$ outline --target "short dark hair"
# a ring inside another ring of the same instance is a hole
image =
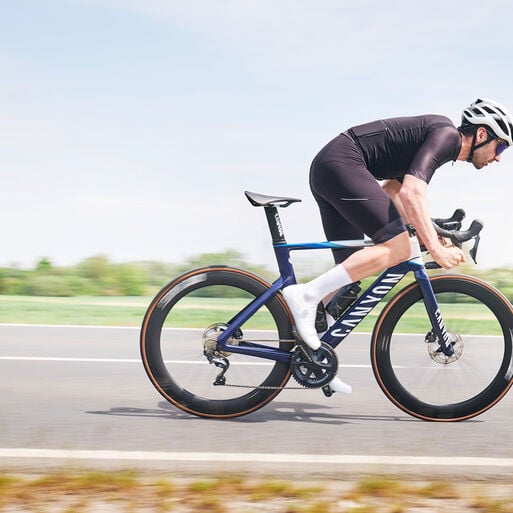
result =
[[[462,134],[466,136],[472,136],[476,133],[479,126],[477,125],[472,124],[468,123],[464,123],[458,127],[458,131]]]

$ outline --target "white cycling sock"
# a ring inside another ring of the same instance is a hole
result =
[[[348,284],[353,283],[352,279],[342,263],[338,265],[314,279],[304,285],[304,295],[306,300],[316,302],[320,301],[330,293]]]

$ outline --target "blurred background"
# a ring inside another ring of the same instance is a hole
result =
[[[311,159],[326,142],[352,125],[383,117],[436,113],[447,115],[458,125],[462,109],[480,96],[490,97],[513,109],[510,24],[513,5],[506,0],[445,2],[436,0],[343,2],[336,0],[180,1],[144,0],[22,0],[2,3],[0,39],[0,110],[2,251],[0,261],[5,272],[75,266],[99,257],[114,265],[150,261],[183,266],[205,253],[229,253],[249,264],[276,270],[264,213],[250,206],[244,197],[243,190],[300,197],[304,201],[281,212],[289,241],[323,240],[318,213],[307,184]],[[436,174],[429,188],[432,216],[446,216],[459,206],[485,222],[477,271],[513,265],[513,240],[509,237],[510,193],[513,181],[512,156],[506,151],[501,162],[478,171],[466,163],[445,164]],[[315,274],[332,261],[328,251],[297,257],[301,275]]]

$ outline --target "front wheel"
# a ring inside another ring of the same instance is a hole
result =
[[[155,298],[147,310],[142,326],[140,344],[144,367],[152,383],[169,402],[182,410],[198,416],[214,418],[229,418],[244,415],[260,408],[273,399],[287,382],[290,376],[289,364],[232,353],[228,354],[216,350],[216,339],[239,311],[269,288],[269,284],[255,275],[239,269],[219,266],[196,269],[180,276],[168,284]],[[295,344],[292,332],[292,323],[283,299],[278,295],[273,297],[251,317],[247,323],[238,329],[230,341],[231,346],[248,341],[289,352]],[[229,368],[223,377],[219,378],[222,366],[228,364]],[[209,361],[206,353],[215,359]]]
[[[378,319],[372,336],[371,349],[371,360],[374,373],[379,385],[389,399],[397,406],[409,414],[425,420],[446,421],[457,421],[472,418],[491,408],[506,394],[513,382],[512,336],[513,324],[513,312],[509,301],[489,285],[472,277],[441,275],[430,279],[448,335],[454,350],[454,356],[448,357],[442,352],[427,315],[419,285],[414,283],[399,292],[386,306]]]

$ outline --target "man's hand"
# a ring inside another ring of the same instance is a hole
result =
[[[444,246],[440,245],[434,250],[430,251],[430,253],[436,262],[443,268],[448,270],[456,266],[465,261],[465,256],[462,250],[455,246]]]

